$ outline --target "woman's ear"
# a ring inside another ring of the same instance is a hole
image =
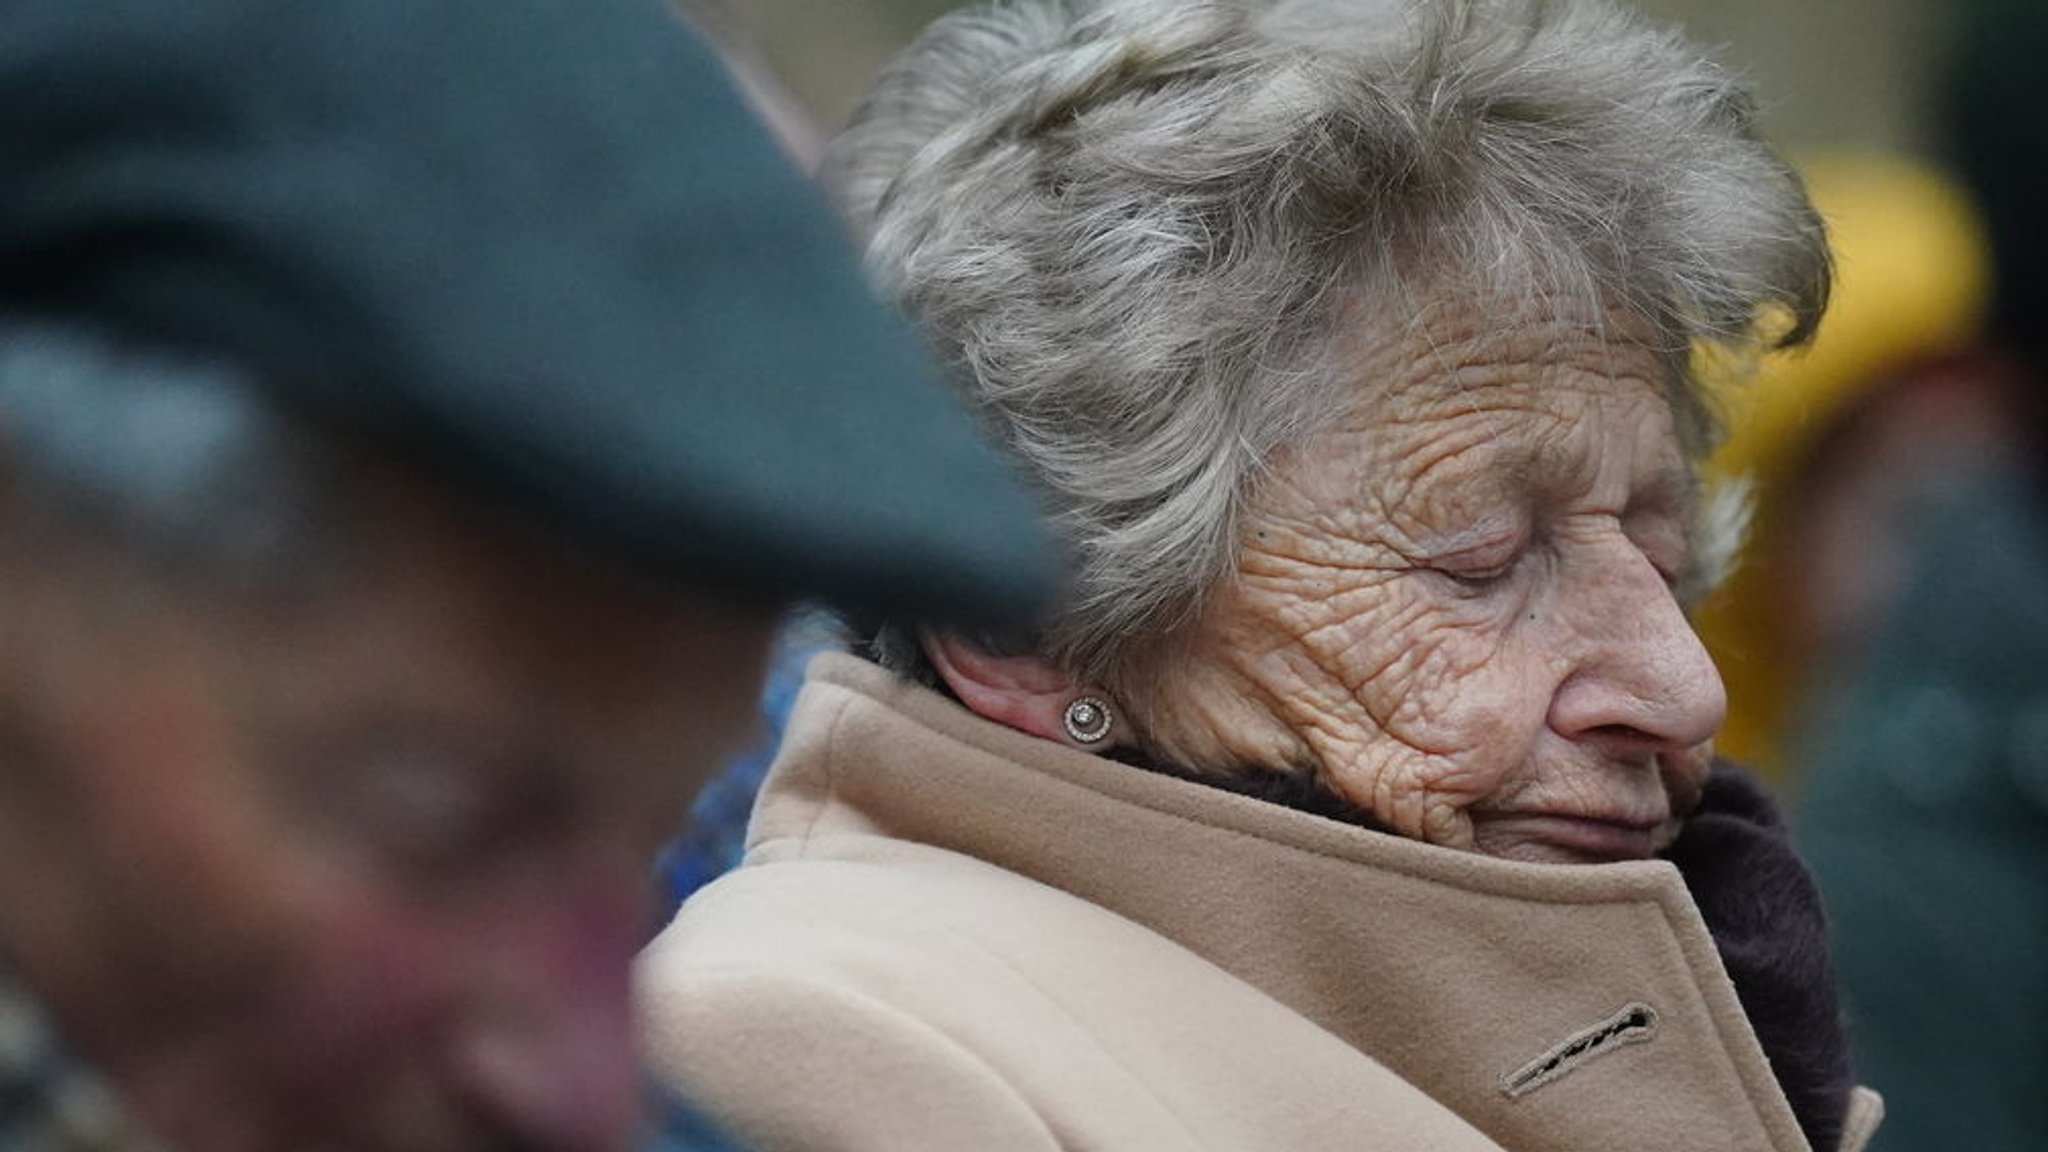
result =
[[[1087,690],[1051,664],[1036,655],[995,655],[967,640],[947,634],[925,633],[922,638],[924,649],[938,673],[961,702],[978,715],[1027,734],[1075,748],[1095,750],[1108,746],[1109,740],[1084,744],[1069,734],[1066,718],[1069,707],[1083,696],[1101,699],[1102,693]],[[1121,733],[1114,725],[1109,734],[1112,741]]]

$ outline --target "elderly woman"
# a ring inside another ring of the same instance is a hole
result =
[[[943,18],[890,69],[827,164],[879,275],[930,334],[992,433],[1037,481],[1078,566],[1064,606],[1033,636],[940,635],[878,625],[866,653],[817,662],[753,820],[747,863],[693,900],[642,961],[641,1000],[656,1072],[760,1149],[1569,1149],[1858,1149],[1875,1123],[1875,1098],[1851,1090],[1814,894],[1761,795],[1709,762],[1724,692],[1680,607],[1723,549],[1693,468],[1714,437],[1694,357],[1802,342],[1822,310],[1829,272],[1822,230],[1797,181],[1757,139],[1746,94],[1684,44],[1601,2],[1037,0]]]

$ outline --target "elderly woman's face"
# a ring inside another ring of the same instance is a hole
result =
[[[1538,315],[1508,322],[1463,309],[1401,334],[1367,333],[1355,363],[1358,402],[1342,422],[1277,459],[1247,509],[1239,573],[1212,603],[1163,686],[1151,733],[1165,754],[1196,764],[1305,768],[1400,835],[1519,860],[1573,862],[1645,857],[1667,842],[1696,794],[1725,704],[1721,681],[1674,598],[1673,585],[1688,564],[1694,493],[1655,355],[1645,346]]]

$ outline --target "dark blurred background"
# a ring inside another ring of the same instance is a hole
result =
[[[1636,6],[1654,16],[1683,25],[1701,42],[1725,47],[1721,58],[1752,76],[1764,96],[1773,137],[1791,146],[1850,145],[1921,150],[1933,142],[1927,97],[1936,71],[1930,48],[1942,40],[1945,5],[1934,0],[1644,0]],[[840,122],[880,63],[930,18],[957,5],[941,0],[701,0],[733,30],[750,41],[801,102],[828,128]]]

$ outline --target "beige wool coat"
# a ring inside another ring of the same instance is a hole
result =
[[[1661,861],[1590,866],[1527,865],[1434,848],[1131,768],[1004,729],[856,658],[829,655],[815,664],[754,817],[745,865],[697,895],[643,957],[636,979],[649,1059],[658,1077],[759,1152],[1179,1152],[1797,1152],[1807,1147],[1676,869]],[[1881,1112],[1875,1097],[1859,1090],[1842,1152],[1861,1150]]]

